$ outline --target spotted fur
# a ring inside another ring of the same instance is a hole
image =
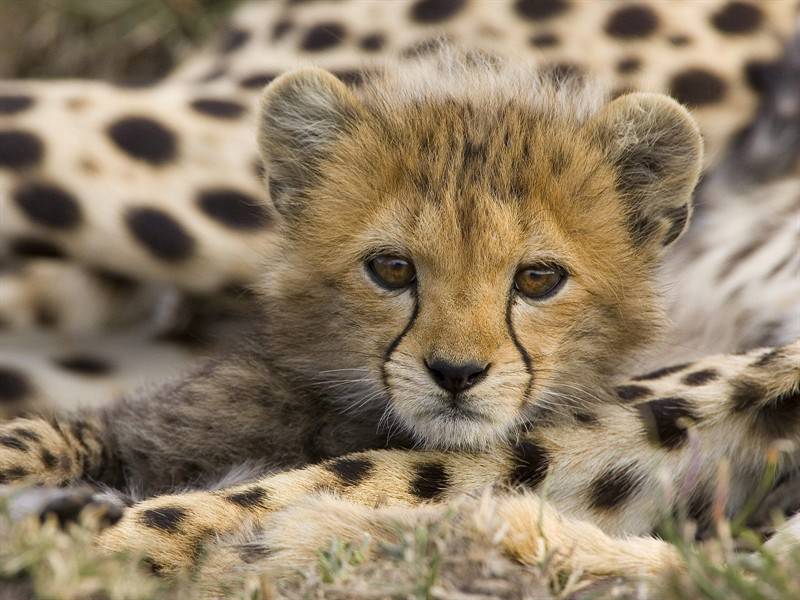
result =
[[[344,22],[341,3],[245,5],[218,46],[191,59],[162,85],[134,92],[94,82],[4,83],[0,92],[0,195],[9,218],[0,222],[4,256],[25,269],[0,273],[0,322],[14,334],[32,328],[82,333],[158,312],[156,331],[42,355],[20,346],[0,354],[0,401],[14,412],[71,400],[104,399],[104,406],[51,420],[14,421],[0,427],[0,481],[66,485],[85,477],[149,495],[99,540],[107,549],[139,549],[161,573],[192,567],[217,536],[248,532],[247,544],[214,546],[219,565],[239,561],[275,572],[308,564],[311,548],[361,529],[389,539],[392,522],[436,517],[435,504],[490,486],[500,496],[499,513],[513,531],[505,550],[525,563],[539,560],[543,537],[566,551],[568,566],[595,574],[660,573],[679,564],[672,548],[646,536],[666,513],[681,509],[707,529],[719,460],[731,461],[730,514],[739,511],[780,443],[798,437],[798,345],[779,347],[797,337],[793,215],[798,209],[792,150],[780,152],[780,182],[753,178],[744,189],[727,187],[730,160],[700,189],[700,224],[683,239],[701,159],[697,132],[684,109],[660,96],[625,92],[668,92],[690,108],[707,142],[707,166],[717,164],[720,150],[751,117],[761,93],[762,108],[778,104],[763,83],[791,23],[788,2],[584,3],[515,1],[501,7],[467,0],[420,0],[380,4],[349,2]],[[176,319],[175,289],[243,301],[244,285],[256,286],[272,308],[267,330],[182,380],[108,405],[107,399],[135,385],[117,366],[136,355],[151,380],[196,360],[195,353],[176,353],[174,344],[209,337],[208,330],[162,324]],[[556,319],[496,291],[499,263],[526,246],[513,236],[520,221],[572,262],[576,276]],[[432,352],[453,360],[477,353],[509,368],[506,381],[476,395],[484,414],[438,416],[440,399],[416,360]],[[427,258],[440,289],[381,299],[348,269],[355,248],[377,237]],[[411,59],[439,49],[441,37],[473,42],[479,23],[480,51],[441,73]],[[250,460],[247,483],[172,495],[176,485],[196,486]],[[669,285],[671,325],[657,347],[659,283]],[[321,493],[335,516],[324,524],[303,513],[303,502]],[[739,133],[740,155],[764,163],[754,130]],[[587,55],[572,27],[589,23],[598,51]],[[529,69],[512,71],[487,54],[530,58]],[[279,74],[309,59],[328,69],[284,75]],[[616,100],[610,104],[591,78],[607,81]],[[674,245],[665,268],[656,280],[662,248]],[[45,127],[57,118],[64,135],[48,138]],[[778,474],[790,473],[795,455],[779,460]],[[259,109],[254,94],[275,79]],[[713,281],[709,293],[696,294],[697,281]],[[252,135],[260,122],[260,154]],[[400,449],[423,441],[428,450]],[[381,223],[380,236],[362,225]],[[493,229],[508,235],[487,241]]]

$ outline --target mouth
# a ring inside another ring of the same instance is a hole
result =
[[[437,407],[424,409],[419,416],[432,420],[458,421],[462,420],[467,421],[484,422],[489,421],[488,416],[479,411],[464,404],[464,402],[454,398],[450,398]]]

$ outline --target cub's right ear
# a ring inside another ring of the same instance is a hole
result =
[[[302,192],[318,177],[320,164],[336,140],[359,118],[361,107],[359,100],[341,81],[327,71],[315,68],[304,68],[281,75],[265,88],[261,103],[258,145],[267,172],[271,199],[280,213],[288,219],[296,214],[304,201]]]

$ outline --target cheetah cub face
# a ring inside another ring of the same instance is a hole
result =
[[[482,447],[500,439],[544,409],[563,408],[599,396],[603,381],[652,336],[660,317],[652,281],[661,251],[679,237],[689,220],[691,193],[699,175],[702,149],[698,130],[686,111],[665,95],[631,94],[607,103],[586,83],[548,81],[521,67],[449,59],[430,65],[404,66],[354,92],[324,70],[304,69],[281,76],[266,89],[262,107],[260,145],[269,175],[270,194],[282,219],[281,247],[269,268],[264,290],[270,315],[268,329],[283,368],[347,408],[379,412],[427,445],[439,447]]]

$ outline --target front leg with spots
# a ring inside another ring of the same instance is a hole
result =
[[[97,420],[76,418],[56,421],[41,419],[16,419],[0,425],[0,484],[26,484],[60,486],[102,469],[105,458],[105,448],[101,435],[101,425]]]
[[[492,455],[449,454],[437,452],[374,451],[351,455],[302,469],[273,475],[251,483],[213,492],[203,491],[157,497],[143,502],[128,510],[119,524],[105,532],[100,539],[101,546],[113,551],[132,550],[144,554],[160,572],[174,572],[194,565],[209,540],[261,522],[276,511],[282,510],[309,495],[327,492],[369,507],[391,504],[412,505],[433,501],[445,501],[463,493],[496,483],[513,483],[515,478],[539,477],[538,465],[523,462],[531,457],[523,451],[514,452],[503,449]]]

